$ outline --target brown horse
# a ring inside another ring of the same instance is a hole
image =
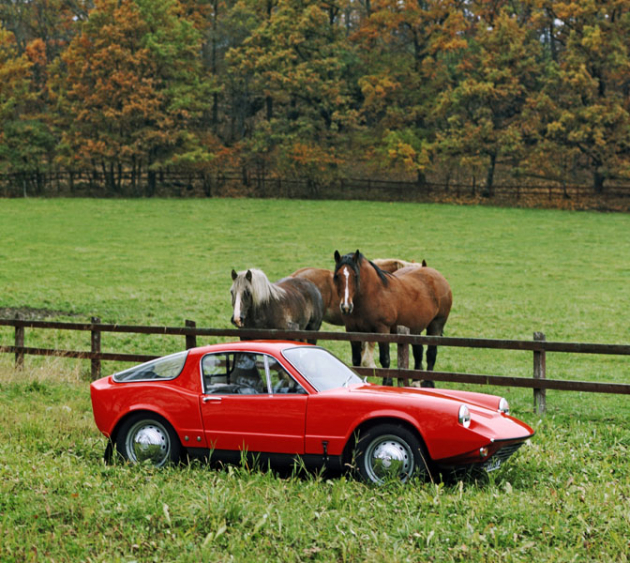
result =
[[[317,287],[309,280],[288,277],[272,284],[262,270],[250,269],[238,273],[232,269],[232,285],[231,289],[233,313],[231,322],[240,328],[292,329],[318,331],[321,325],[324,312],[324,307],[321,295]]]
[[[333,272],[327,269],[319,268],[306,267],[298,269],[288,277],[307,279],[316,285],[321,293],[325,309],[323,320],[328,323],[339,326],[344,326],[344,322],[337,298],[337,292],[333,280]],[[391,273],[405,267],[427,267],[426,261],[422,259],[422,263],[410,262],[398,259],[377,259],[373,261],[381,270]]]
[[[307,279],[316,285],[320,292],[324,303],[324,312],[323,321],[336,326],[344,326],[344,321],[337,297],[337,292],[333,280],[333,272],[327,269],[306,267],[297,270],[290,275],[290,277]],[[424,259],[421,264],[397,259],[378,259],[374,261],[382,270],[392,273],[404,267],[422,267],[428,265]],[[376,367],[374,360],[374,353],[375,343],[371,342],[366,342],[362,349],[362,355],[360,365],[364,367]]]
[[[407,326],[412,334],[420,334],[425,330],[428,335],[442,335],[452,304],[452,293],[448,282],[437,270],[424,266],[405,267],[389,274],[367,259],[358,250],[353,254],[341,255],[335,250],[335,267],[333,278],[346,330],[350,332],[377,332],[386,333],[395,332],[397,326]],[[379,357],[382,367],[388,368],[390,364],[389,347],[387,343],[379,343]],[[437,346],[429,345],[427,353],[427,370],[433,370],[437,355]],[[422,345],[413,345],[414,369],[422,369]],[[360,342],[352,342],[352,364],[358,366],[361,361]],[[433,382],[424,382],[428,386],[433,386]]]
[[[323,321],[338,326],[343,326],[344,324],[341,312],[336,297],[336,290],[333,281],[333,272],[327,269],[306,267],[299,269],[292,273],[289,277],[306,279],[313,283],[319,290],[324,304],[324,310]]]

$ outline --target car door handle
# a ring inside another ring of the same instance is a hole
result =
[[[210,401],[217,402],[221,402],[222,398],[223,397],[215,396],[205,396],[203,399],[203,403],[206,403]]]

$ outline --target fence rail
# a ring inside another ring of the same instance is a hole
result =
[[[547,352],[560,353],[613,355],[630,356],[630,345],[583,343],[548,342],[542,333],[535,333],[533,341],[423,336],[404,334],[381,334],[288,330],[231,329],[197,327],[195,322],[187,320],[184,327],[105,324],[94,316],[91,322],[80,323],[15,319],[0,319],[0,326],[14,327],[15,333],[15,342],[13,346],[0,345],[0,353],[15,354],[16,367],[23,366],[25,355],[51,356],[91,360],[91,371],[93,380],[101,376],[101,361],[145,362],[157,357],[152,355],[101,352],[102,333],[123,333],[184,336],[186,349],[197,346],[197,337],[222,337],[300,340],[310,338],[326,341],[360,341],[383,342],[398,345],[398,367],[394,369],[354,368],[360,375],[394,379],[405,384],[410,380],[414,381],[428,379],[436,381],[530,388],[534,389],[534,407],[537,413],[543,414],[546,409],[546,389],[619,394],[630,394],[630,384],[546,379],[546,356]],[[415,370],[408,369],[408,346],[413,344],[533,352],[533,378]],[[91,351],[82,351],[27,347],[25,343],[25,329],[82,331],[91,333]]]

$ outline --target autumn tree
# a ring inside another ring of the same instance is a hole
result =
[[[502,159],[512,166],[517,166],[525,151],[523,111],[532,93],[537,92],[541,71],[541,51],[538,39],[516,13],[505,7],[498,10],[474,19],[468,37],[468,47],[457,68],[457,79],[453,86],[443,91],[439,96],[438,111],[446,123],[444,130],[437,132],[440,150],[459,159],[460,163],[478,160],[486,168],[485,194],[492,197],[494,191],[494,181],[497,164]]]
[[[94,177],[105,178],[109,192],[120,193],[127,189],[126,174],[131,174],[129,194],[154,194],[158,175],[172,171],[220,171],[239,167],[246,182],[251,173],[305,178],[315,185],[341,175],[385,174],[397,179],[415,177],[418,183],[485,177],[486,194],[491,196],[498,179],[533,177],[565,183],[589,177],[597,194],[613,181],[630,177],[630,9],[624,0],[583,1],[571,0],[169,0],[0,0],[0,166],[3,171],[22,174],[36,184],[42,175],[56,166],[72,171],[91,169]]]
[[[355,59],[339,20],[340,11],[327,3],[313,0],[279,0],[276,6],[268,5],[268,9],[261,14],[253,4],[250,12],[257,14],[257,25],[241,46],[232,50],[229,55],[233,79],[239,81],[247,91],[247,113],[242,120],[249,132],[244,131],[245,145],[255,155],[268,159],[287,173],[301,173],[311,177],[318,176],[339,163],[340,138],[354,127],[355,113],[352,106],[351,83],[351,68]]]
[[[206,107],[210,92],[201,72],[199,56],[200,36],[191,24],[180,16],[179,5],[173,1],[155,3],[150,0],[99,0],[81,29],[62,56],[51,84],[64,123],[63,148],[63,163],[70,168],[99,164],[110,189],[119,192],[123,171],[128,167],[132,172],[132,184],[136,184],[142,169],[148,172],[147,196],[155,192],[157,171],[171,165],[186,166],[209,160],[213,157],[194,124]]]
[[[361,115],[364,121],[364,145],[368,154],[374,154],[383,165],[415,174],[422,183],[426,172],[432,166],[435,136],[435,103],[438,93],[448,86],[451,78],[448,68],[458,60],[459,54],[466,43],[462,35],[465,23],[456,1],[401,2],[394,0],[375,0],[364,4],[365,16],[351,37],[361,56],[362,71],[358,83],[362,93]]]
[[[578,153],[592,176],[593,189],[598,193],[603,192],[605,180],[630,177],[630,8],[626,2],[608,0],[601,2],[556,2],[544,1],[536,2],[536,7],[554,23],[550,25],[554,62],[545,74],[546,111],[544,143],[551,147],[555,146],[561,155]]]
[[[25,53],[19,54],[14,34],[0,28],[0,170],[18,175],[21,179],[23,189],[25,194],[29,182],[34,179],[36,192],[41,191],[41,180],[40,173],[46,169],[54,143],[54,139],[38,111],[37,101],[38,93],[32,73],[38,64],[37,45],[28,45]]]

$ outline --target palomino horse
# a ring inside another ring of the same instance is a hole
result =
[[[448,282],[437,270],[427,267],[406,267],[389,274],[368,260],[358,250],[353,254],[341,255],[335,250],[335,268],[333,278],[346,330],[350,332],[375,332],[386,333],[395,332],[397,326],[407,326],[412,334],[419,334],[426,329],[427,335],[441,336],[452,305],[452,293]],[[388,368],[390,364],[389,347],[388,343],[379,343],[379,356],[382,367]],[[437,346],[430,345],[427,352],[427,370],[433,370],[437,355]],[[422,345],[413,345],[414,369],[422,369]],[[352,342],[352,364],[358,366],[361,361],[360,343]],[[422,382],[427,386],[434,386],[432,382]]]
[[[307,279],[293,278],[285,278],[272,284],[262,270],[250,269],[238,273],[232,269],[232,284],[231,289],[233,313],[231,322],[240,328],[293,329],[318,331],[321,325],[324,311],[324,307],[321,295],[317,287]]]
[[[411,262],[403,260],[397,259],[373,259],[372,262],[378,266],[382,270],[386,272],[393,273],[396,271],[405,267],[425,267],[428,265],[424,259],[420,265],[414,261]]]
[[[327,269],[306,267],[297,270],[290,275],[290,277],[307,279],[316,285],[320,292],[324,303],[324,312],[323,321],[336,326],[344,326],[344,322],[338,300],[337,293],[333,280],[333,272]],[[424,259],[421,264],[397,259],[378,259],[373,261],[383,270],[392,273],[404,267],[422,267],[427,265]],[[374,360],[374,353],[375,343],[371,342],[366,342],[362,349],[361,366],[366,367],[376,367]]]

